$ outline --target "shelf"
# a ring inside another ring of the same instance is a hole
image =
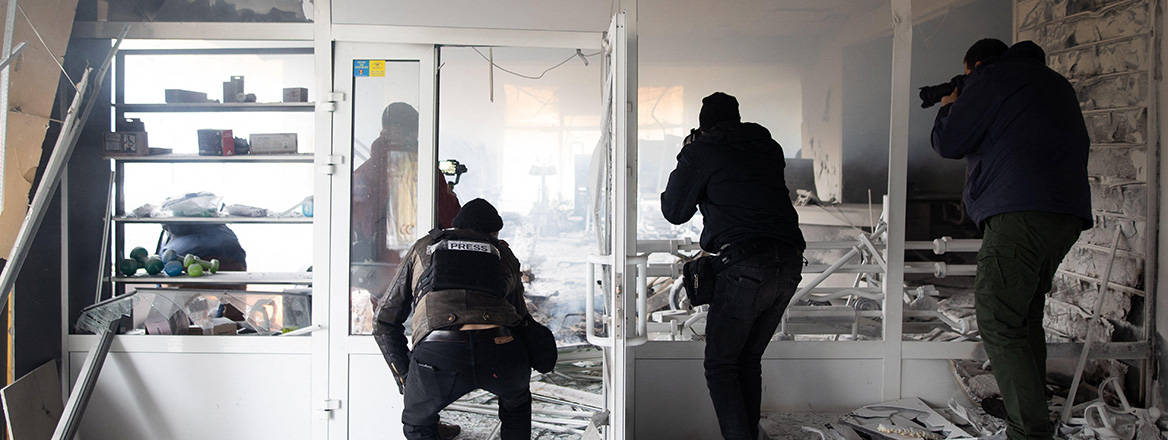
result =
[[[171,154],[164,154],[160,155],[134,156],[108,156],[107,158],[114,161],[128,163],[138,162],[161,163],[197,163],[201,162],[220,163],[311,163],[315,160],[313,154],[278,154],[264,155],[258,154],[254,155],[210,156]]]
[[[168,113],[191,112],[311,112],[315,110],[315,102],[292,102],[286,103],[278,102],[276,103],[166,103],[144,104],[119,104],[115,106],[118,110],[129,113]]]
[[[228,216],[225,217],[114,217],[113,222],[118,223],[159,224],[310,224],[314,221],[312,217],[236,217]]]
[[[204,284],[311,284],[313,272],[234,272],[222,271],[215,274],[198,277],[189,277],[185,275],[174,277],[170,277],[163,275],[140,275],[131,277],[117,276],[112,280],[118,283],[141,284],[185,284],[189,285]]]

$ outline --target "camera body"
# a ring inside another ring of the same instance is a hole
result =
[[[954,90],[960,90],[964,85],[967,75],[962,74],[954,77],[948,82],[936,85],[919,87],[919,96],[922,101],[921,108],[928,108],[940,102],[946,96],[952,94]]]

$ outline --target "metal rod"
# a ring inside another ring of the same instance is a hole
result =
[[[1096,334],[1103,305],[1108,289],[1112,271],[1123,229],[1117,225],[1109,255],[1108,263],[1105,269],[1103,280],[1099,288],[1099,294],[1093,306],[1092,314],[1088,322],[1087,334],[1079,358],[1068,395],[1064,404],[1060,420],[1064,423],[1068,422],[1070,418],[1078,388],[1080,384],[1092,344]]]
[[[108,246],[113,213],[113,199],[112,195],[114,182],[116,175],[111,172],[109,185],[107,187],[107,202],[106,213],[104,219],[104,225],[102,231],[102,241],[100,251],[97,274],[97,279],[95,293],[95,304],[101,301],[104,281],[108,269],[110,269],[107,265],[107,259],[110,252]]]
[[[6,63],[4,69],[0,69],[0,109],[5,109],[0,114],[0,189],[4,188],[6,163],[5,159],[8,154],[8,86],[12,78],[12,71]],[[16,23],[16,0],[8,0],[8,10],[5,16],[4,39],[4,47],[0,48],[6,55],[13,54],[12,47],[12,36]],[[0,190],[0,212],[4,212],[5,191]],[[7,61],[14,57],[9,56]],[[6,297],[4,303],[8,302]]]
[[[100,92],[102,82],[123,39],[120,37],[114,44],[111,51],[98,71],[93,89],[99,92],[89,93],[93,69],[87,69],[83,75],[64,121],[61,132],[53,149],[43,175],[34,195],[29,211],[22,223],[4,269],[0,274],[0,304],[5,304],[30,248],[34,237],[38,231],[52,197],[60,180],[60,176],[72,153],[80,133],[95,101],[94,97]],[[123,31],[123,36],[129,29],[128,25]],[[84,109],[81,108],[84,101]]]
[[[855,245],[852,249],[824,270],[805,286],[800,288],[794,295],[790,302],[792,304],[797,304],[810,293],[811,289],[815,288],[840,268],[846,264],[860,253],[860,247]]]
[[[15,49],[13,49],[11,53],[0,62],[0,68],[7,69],[10,63],[24,50],[27,45],[27,42],[20,42]]]
[[[89,353],[71,393],[52,436],[51,440],[71,440],[78,430],[87,405],[115,336],[122,320],[112,320],[106,329],[102,331],[99,342]],[[86,81],[83,77],[82,82]]]
[[[7,136],[7,129],[11,70],[7,64],[0,71],[0,109],[4,109],[0,113],[0,213],[2,213],[5,203],[5,196],[2,190],[5,179]],[[0,47],[4,54],[13,54],[12,44],[18,0],[8,0],[5,20],[5,28],[2,47]],[[1,304],[6,304],[8,298],[1,296],[4,300]],[[10,56],[7,61],[14,57]]]

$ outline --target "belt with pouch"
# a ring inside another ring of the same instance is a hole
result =
[[[718,271],[726,267],[734,265],[742,261],[753,257],[765,255],[773,255],[777,258],[800,256],[801,252],[797,249],[793,248],[784,247],[780,241],[773,239],[756,239],[754,240],[741,240],[737,242],[723,246],[719,251],[717,255]]]
[[[451,330],[443,329],[433,330],[424,337],[418,342],[464,342],[469,341],[472,336],[479,336],[499,338],[512,336],[511,331],[505,327],[496,327],[494,328],[479,330]]]

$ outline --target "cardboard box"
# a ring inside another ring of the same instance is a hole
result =
[[[249,136],[250,154],[294,154],[298,152],[297,133],[256,133]]]
[[[147,132],[112,132],[105,135],[103,146],[103,154],[109,156],[144,156],[150,153],[147,136]]]
[[[299,87],[283,88],[283,102],[287,103],[302,102],[308,102],[307,92],[307,88]]]
[[[235,150],[234,139],[232,130],[200,129],[197,133],[199,151],[199,155],[208,156],[230,156],[235,155]]]

